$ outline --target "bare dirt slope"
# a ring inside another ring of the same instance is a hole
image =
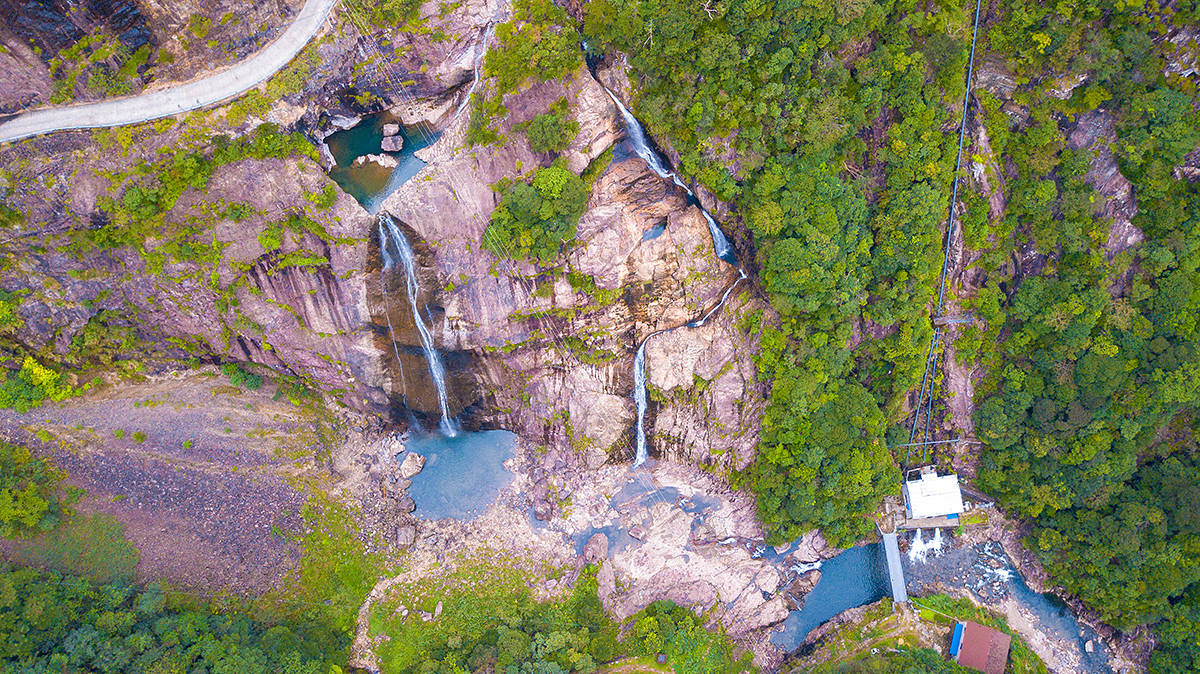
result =
[[[266,383],[258,392],[235,388],[216,371],[168,376],[143,383],[113,387],[56,405],[47,405],[23,415],[0,410],[0,433],[6,440],[22,442],[53,457],[69,475],[68,482],[85,488],[89,494],[75,507],[80,512],[109,512],[125,524],[127,537],[142,551],[138,572],[142,580],[161,578],[186,588],[257,593],[273,587],[297,559],[297,547],[287,539],[301,527],[300,511],[306,499],[295,485],[302,466],[325,454],[313,410],[273,399],[274,387]]]

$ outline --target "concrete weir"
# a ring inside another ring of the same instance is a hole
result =
[[[890,585],[894,603],[904,603],[908,602],[905,579],[898,547],[898,535],[895,531],[890,533],[881,533],[885,549]]]

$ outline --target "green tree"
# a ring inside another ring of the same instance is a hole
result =
[[[482,243],[484,248],[499,256],[533,260],[546,264],[557,258],[562,244],[574,238],[578,221],[585,209],[590,190],[586,183],[559,162],[549,167],[539,168],[528,185],[520,182],[501,184],[503,197],[483,235]]]
[[[536,152],[560,152],[567,148],[579,129],[578,124],[571,118],[566,99],[561,99],[552,105],[549,112],[535,117],[523,126],[531,147]]]

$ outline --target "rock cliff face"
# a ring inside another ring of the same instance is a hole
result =
[[[342,394],[344,401],[356,409],[384,412],[389,408],[379,342],[371,331],[365,288],[366,233],[372,221],[351,198],[341,194],[330,210],[311,214],[327,229],[328,239],[311,233],[286,232],[278,249],[266,252],[258,236],[297,209],[292,196],[319,192],[328,178],[308,159],[238,161],[217,169],[205,193],[187,190],[166,217],[168,222],[187,222],[211,203],[242,203],[251,213],[240,221],[216,216],[205,235],[223,249],[215,266],[188,262],[166,263],[160,271],[150,269],[144,257],[129,247],[73,256],[65,250],[72,224],[64,213],[79,213],[102,219],[95,203],[102,190],[85,178],[61,178],[73,188],[66,203],[31,202],[28,217],[32,230],[16,237],[5,248],[11,266],[0,275],[0,288],[26,292],[19,312],[24,323],[12,337],[36,353],[68,357],[75,341],[88,339],[84,328],[134,327],[139,347],[118,352],[119,359],[137,359],[154,368],[192,357],[255,362]],[[69,170],[77,156],[59,154],[46,166],[48,176]],[[322,256],[328,263],[299,265],[289,264],[289,254]],[[147,250],[163,243],[150,237]]]
[[[587,70],[580,68],[566,83],[542,83],[505,99],[508,144],[500,148],[463,148],[465,114],[423,155],[431,164],[386,201],[383,208],[404,223],[431,253],[424,258],[441,291],[434,300],[439,345],[473,367],[473,392],[457,391],[458,408],[472,405],[476,421],[511,428],[528,437],[626,455],[635,419],[632,397],[634,351],[650,333],[683,325],[711,310],[737,276],[733,268],[715,257],[704,217],[679,188],[655,175],[638,157],[615,160],[600,172],[574,242],[556,264],[544,268],[494,256],[479,245],[498,196],[487,186],[549,162],[532,151],[514,125],[547,110],[551,102],[565,96],[581,129],[564,154],[572,170],[581,171],[597,160],[622,136],[619,113]],[[758,395],[754,386],[752,357],[757,345],[733,326],[733,318],[757,305],[739,298],[702,328],[686,328],[654,336],[647,349],[647,368],[655,395],[652,452],[729,467],[744,464],[754,445]],[[411,349],[414,336],[400,331],[398,341]]]
[[[302,0],[277,0],[267,3],[243,3],[232,0],[179,0],[167,3],[147,0],[13,0],[0,6],[0,72],[0,114],[64,101],[50,101],[56,82],[69,94],[66,102],[102,99],[136,92],[142,88],[179,82],[235,62],[262,48],[279,34],[303,4]],[[87,58],[93,51],[85,42],[100,37],[94,46],[109,45],[120,48],[114,56],[98,60],[100,65],[88,67]],[[131,73],[118,72],[128,56],[140,49],[146,50],[146,59]],[[66,63],[52,76],[50,62],[57,57]],[[113,77],[91,80],[90,74],[98,69]],[[75,46],[78,56],[61,57]]]
[[[1071,149],[1089,149],[1094,155],[1085,179],[1104,199],[1098,215],[1111,221],[1110,233],[1105,247],[1109,257],[1133,247],[1144,239],[1144,235],[1131,221],[1138,211],[1137,204],[1132,184],[1121,173],[1110,147],[1117,137],[1111,115],[1103,109],[1080,114],[1073,129],[1067,137],[1067,146]]]
[[[451,37],[441,41],[421,31],[395,31],[387,41],[363,38],[351,16],[341,15],[338,35],[317,45],[318,62],[307,89],[278,102],[267,119],[318,133],[337,115],[362,112],[354,92],[379,91],[379,99],[404,121],[445,127],[438,143],[420,152],[429,165],[385,202],[416,250],[422,301],[450,373],[452,411],[472,423],[507,427],[542,442],[627,456],[633,432],[633,360],[637,347],[652,333],[685,325],[712,309],[737,277],[735,268],[715,258],[705,220],[681,189],[654,174],[627,150],[604,154],[624,137],[620,116],[604,89],[583,66],[563,81],[540,83],[505,98],[504,147],[467,147],[463,141],[470,112],[458,114],[491,27],[506,14],[503,2],[483,0],[442,16],[430,2],[421,18]],[[210,234],[224,249],[215,268],[185,262],[151,274],[138,253],[123,248],[71,259],[54,242],[82,219],[105,218],[98,204],[109,187],[94,171],[72,171],[75,164],[111,171],[137,159],[106,157],[91,133],[68,133],[5,150],[8,160],[49,160],[40,186],[28,166],[16,177],[30,227],[47,226],[12,250],[18,263],[0,280],[6,290],[29,289],[19,342],[63,355],[84,326],[102,311],[120,311],[156,355],[179,359],[192,356],[257,362],[339,393],[357,409],[396,414],[401,400],[422,413],[438,409],[400,274],[382,274],[376,222],[344,194],[320,221],[339,245],[311,234],[285,237],[279,250],[265,252],[258,236],[304,203],[301,194],[320,192],[326,180],[309,160],[242,161],[218,169],[205,192],[186,191],[166,221],[183,222],[208,203],[243,203],[255,213],[240,221],[215,218]],[[646,347],[651,403],[646,426],[653,454],[729,469],[751,461],[762,398],[752,376],[756,339],[735,327],[738,318],[761,307],[747,279],[733,291],[729,305],[702,326],[657,334]],[[484,252],[479,242],[499,197],[489,186],[551,162],[551,155],[534,152],[516,126],[545,111],[564,97],[580,130],[563,156],[576,173],[592,166],[593,192],[575,238],[555,265],[539,268]],[[146,156],[180,136],[174,131],[149,138],[139,150]],[[294,266],[286,256],[304,252],[327,258],[328,264]],[[365,60],[383,65],[355,72],[354,63]]]

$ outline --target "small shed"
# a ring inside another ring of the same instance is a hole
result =
[[[975,669],[988,674],[1003,674],[1006,668],[1011,641],[1011,637],[1003,632],[969,621],[960,621],[955,626],[950,647],[950,656],[961,666]]]
[[[906,506],[906,514],[909,519],[918,519],[942,517],[956,517],[965,510],[957,474],[939,475],[930,467],[920,469],[915,479],[907,479],[903,487]]]

